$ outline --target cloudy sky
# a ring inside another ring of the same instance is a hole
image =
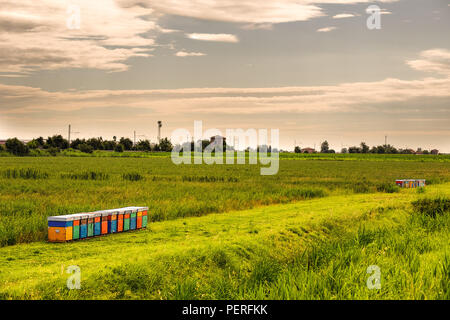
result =
[[[293,149],[294,142],[303,147],[317,145],[326,138],[336,150],[366,141],[369,145],[384,144],[384,136],[397,147],[434,148],[450,153],[450,0],[393,0],[377,1],[355,0],[42,0],[0,0],[0,139],[15,136],[24,139],[55,134],[67,135],[67,124],[72,124],[75,137],[92,137],[132,136],[135,129],[140,138],[156,139],[157,121],[163,120],[163,136],[169,136],[176,127],[192,130],[194,120],[202,120],[205,129],[212,128],[279,128],[281,148]],[[381,8],[381,29],[370,30],[366,24],[369,14],[365,11],[372,4]]]

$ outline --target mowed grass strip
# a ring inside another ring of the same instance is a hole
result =
[[[272,176],[260,176],[260,165],[174,165],[169,157],[157,156],[151,158],[41,157],[0,157],[0,205],[0,247],[19,243],[45,240],[47,236],[47,216],[67,214],[136,205],[150,207],[150,221],[161,221],[193,216],[201,216],[212,213],[224,213],[234,210],[244,210],[266,205],[286,203],[341,194],[398,192],[393,183],[400,178],[425,178],[430,185],[450,181],[450,162],[431,161],[433,156],[423,162],[417,161],[400,161],[401,155],[394,160],[378,161],[384,158],[373,154],[377,161],[364,160],[370,155],[361,155],[360,161],[309,160],[305,155],[302,161],[281,159],[279,174]]]
[[[448,211],[433,217],[421,214],[418,206],[411,204],[420,199],[442,199],[450,195],[450,184],[428,187],[424,194],[413,190],[404,190],[399,193],[382,193],[358,195],[341,195],[289,204],[268,206],[255,209],[151,223],[147,230],[108,236],[65,244],[39,243],[23,244],[0,248],[0,299],[255,299],[448,299],[450,294],[448,283],[450,255],[448,230],[450,223]],[[64,271],[70,264],[81,267],[82,290],[68,290],[65,285],[69,275]],[[365,284],[369,275],[365,271],[370,264],[381,268],[381,290],[369,290]]]

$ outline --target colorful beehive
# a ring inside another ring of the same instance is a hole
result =
[[[424,179],[398,179],[400,180],[396,180],[396,185],[402,188],[410,188],[425,187],[426,185],[426,180]]]
[[[109,212],[108,219],[108,233],[116,233],[117,231],[117,209],[112,209],[114,210],[106,210]]]
[[[143,207],[142,215],[143,213],[142,220],[142,228],[146,228],[148,223],[148,207]]]
[[[71,215],[73,219],[72,240],[78,240],[80,237],[80,220],[82,215],[80,214],[75,214]]]
[[[87,237],[88,235],[88,221],[89,215],[87,214],[81,214],[80,219],[80,239],[83,239]]]
[[[101,218],[101,234],[104,235],[108,233],[108,220],[109,212],[105,210],[101,211],[100,210]]]
[[[87,219],[87,237],[93,237],[94,235],[94,220],[93,213],[87,213],[88,218]]]
[[[48,240],[51,242],[62,242],[69,241],[73,239],[73,216],[69,215],[64,215],[60,216],[56,216],[48,217]]]
[[[49,241],[56,242],[61,242],[92,237],[106,234],[146,228],[148,224],[148,207],[126,207],[124,208],[98,211],[89,213],[83,213],[51,217],[48,217],[48,233]]]
[[[124,231],[129,231],[130,229],[131,212],[131,210],[124,210],[124,225],[123,227]]]
[[[118,209],[117,220],[117,232],[123,232],[124,230],[124,218],[125,210],[121,209]]]
[[[131,210],[130,219],[130,230],[135,230],[137,226],[137,208],[133,207],[128,208]]]
[[[100,236],[101,234],[101,212],[93,212],[92,215],[93,215],[94,223],[94,236]]]

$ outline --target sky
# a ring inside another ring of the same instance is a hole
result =
[[[280,147],[292,151],[295,145],[318,148],[324,139],[337,151],[364,141],[370,145],[382,145],[388,135],[388,142],[399,148],[437,149],[450,154],[450,0],[393,0],[377,1],[355,0],[119,0],[0,0],[0,140],[15,136],[22,139],[59,134],[67,137],[69,123],[73,131],[72,138],[102,137],[106,139],[123,136],[132,138],[135,130],[139,139],[157,140],[157,120],[163,121],[162,136],[170,137],[173,130],[184,127],[192,132],[194,120],[202,120],[204,129],[217,128],[225,132],[226,128],[280,129]],[[369,29],[366,23],[371,14],[366,9],[373,4],[380,8],[380,29]]]

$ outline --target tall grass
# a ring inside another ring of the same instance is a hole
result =
[[[109,174],[101,172],[93,171],[85,171],[87,172],[71,173],[62,173],[60,177],[61,177],[61,179],[84,180],[108,180],[109,178]]]
[[[32,168],[29,168],[25,169],[8,169],[1,172],[1,176],[4,178],[11,179],[46,179],[50,176],[47,172],[43,172],[37,169]]]
[[[122,174],[122,178],[123,180],[134,181],[139,181],[144,179],[144,176],[137,172],[133,172],[129,173],[126,173]]]
[[[127,157],[106,157],[102,154],[92,157],[0,157],[0,230],[0,246],[12,243],[44,240],[46,236],[46,216],[73,213],[79,211],[92,211],[129,205],[149,205],[151,222],[191,216],[200,216],[215,212],[250,209],[255,207],[324,197],[337,194],[387,192],[396,179],[411,177],[424,178],[436,183],[450,181],[449,163],[434,161],[421,162],[413,161],[374,161],[361,159],[357,161],[315,161],[305,156],[299,160],[280,160],[280,170],[276,176],[261,176],[259,165],[174,165],[166,154],[153,155],[149,158]],[[10,221],[6,218],[14,214],[15,219]]]
[[[437,216],[442,215],[450,211],[450,198],[444,197],[437,197],[435,198],[425,198],[414,201],[412,204],[416,212],[422,215],[425,215],[434,218]]]

